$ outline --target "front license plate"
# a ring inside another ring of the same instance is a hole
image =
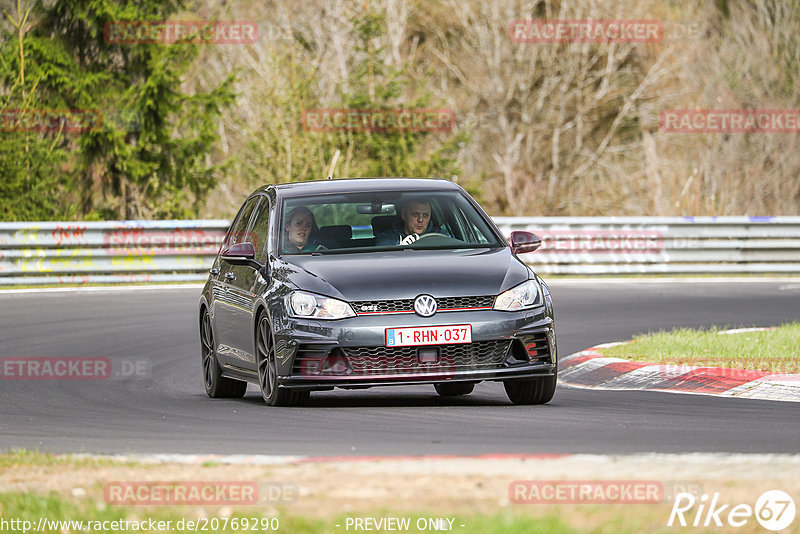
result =
[[[471,324],[464,324],[462,325],[434,326],[420,327],[390,328],[386,329],[386,347],[409,346],[435,345],[444,344],[456,344],[471,343],[472,339]]]

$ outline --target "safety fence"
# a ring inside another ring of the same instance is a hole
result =
[[[184,221],[168,220],[161,221],[73,222],[0,223],[0,285],[31,284],[118,283],[203,281],[223,239],[229,222],[225,220],[202,220]]]
[[[538,251],[524,256],[526,262],[542,273],[577,274],[616,274],[627,273],[666,274],[783,274],[800,273],[800,217],[553,217],[531,218],[495,218],[496,223],[506,235],[515,230],[527,230],[536,233],[543,241]]]
[[[514,229],[535,232],[543,240],[540,250],[522,256],[538,272],[546,274],[605,274],[626,273],[673,274],[730,273],[779,274],[800,273],[800,217],[561,217],[507,218],[501,217],[494,220],[507,237]],[[0,223],[0,285],[203,281],[229,225],[227,220],[172,221],[162,221]]]

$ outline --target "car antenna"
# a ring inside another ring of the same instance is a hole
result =
[[[329,169],[328,178],[326,179],[330,180],[333,179],[336,164],[340,155],[340,151],[338,148],[333,155]]]

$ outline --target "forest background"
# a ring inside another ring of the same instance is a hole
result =
[[[249,191],[264,184],[323,179],[336,149],[342,153],[335,176],[436,176],[459,182],[494,216],[685,215],[797,215],[800,211],[799,133],[676,133],[663,130],[658,119],[664,111],[677,109],[796,110],[800,107],[800,0],[581,0],[331,0],[215,1],[147,0],[113,3],[104,0],[0,1],[0,220],[91,220],[231,217]],[[259,26],[256,42],[227,44],[131,44],[110,42],[103,30],[112,22],[133,21],[248,21]],[[303,111],[318,109],[448,109],[456,116],[451,131],[311,131],[302,124]],[[663,24],[663,37],[649,42],[519,42],[511,37],[510,23],[517,20],[648,20]],[[103,123],[86,131],[42,130],[14,126],[21,110],[99,110]]]

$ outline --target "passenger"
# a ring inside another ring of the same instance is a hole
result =
[[[440,228],[433,228],[431,220],[431,205],[429,201],[423,200],[412,200],[405,204],[400,210],[400,220],[397,221],[388,229],[376,236],[375,246],[407,245],[412,243],[420,238],[424,234],[433,232],[438,233],[446,233]]]
[[[314,216],[310,209],[304,206],[298,206],[290,211],[286,216],[284,229],[285,233],[283,237],[283,253],[296,254],[317,251],[322,244],[315,239],[311,237],[313,232],[316,227]]]

